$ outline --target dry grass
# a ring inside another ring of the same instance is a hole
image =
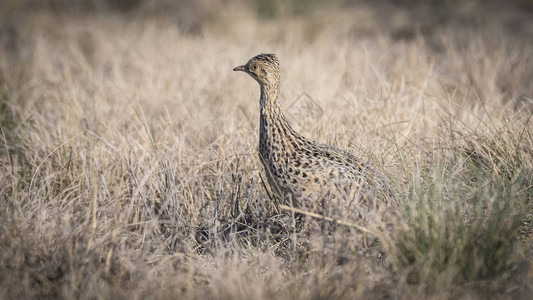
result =
[[[297,0],[292,6],[248,7],[239,2],[226,7],[187,6],[201,22],[173,17],[178,9],[162,13],[142,2],[145,13],[108,11],[85,14],[10,6],[0,25],[0,109],[1,138],[0,161],[0,298],[176,298],[265,299],[444,298],[527,297],[533,288],[533,154],[532,115],[533,41],[527,31],[530,13],[509,8],[494,10],[483,5],[464,5],[456,18],[430,21],[425,9],[413,13],[400,7],[353,4],[342,8],[302,10]],[[260,52],[277,52],[282,64],[281,101],[293,125],[306,136],[350,150],[387,175],[402,205],[398,218],[375,236],[338,223],[296,216],[275,206],[260,181],[262,169],[257,156],[258,88],[251,79],[230,70]]]

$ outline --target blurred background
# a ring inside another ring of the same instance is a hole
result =
[[[166,21],[188,34],[199,35],[216,28],[222,31],[230,26],[229,22],[233,19],[244,18],[255,18],[264,22],[282,22],[289,18],[307,19],[316,24],[307,30],[311,36],[329,21],[327,15],[342,15],[347,12],[357,12],[365,9],[367,15],[351,24],[354,37],[378,33],[386,33],[398,39],[409,39],[418,34],[430,35],[438,27],[454,25],[457,29],[501,27],[505,33],[531,39],[532,27],[533,0],[489,0],[485,1],[469,0],[379,0],[375,1],[353,0],[337,0],[329,1],[309,0],[269,1],[249,0],[202,0],[198,1],[188,0],[174,1],[166,0],[44,0],[4,0],[0,5],[3,23],[1,35],[5,47],[16,47],[17,31],[14,27],[17,21],[26,14],[43,13],[54,15],[70,15],[77,16],[103,14],[109,17],[120,17],[141,20],[147,18],[154,18]]]
[[[201,34],[206,30],[223,25],[227,19],[245,16],[267,22],[282,21],[287,18],[313,18],[317,21],[326,14],[342,14],[342,12],[367,9],[375,24],[361,24],[369,21],[364,19],[351,26],[389,33],[398,38],[409,38],[420,32],[427,34],[436,27],[454,24],[468,28],[486,26],[500,26],[510,34],[522,34],[526,37],[531,37],[531,15],[533,11],[533,0],[489,0],[485,1],[473,0],[379,0],[375,1],[355,0],[336,0],[330,1],[308,0],[291,0],[287,1],[275,0],[268,1],[252,0],[221,0],[207,1],[179,0],[175,1],[167,0],[61,0],[4,0],[0,5],[1,13],[6,24],[4,30],[9,30],[8,24],[23,14],[39,12],[54,14],[89,15],[96,14],[106,14],[117,17],[121,16],[134,19],[155,18],[167,21],[179,27],[184,33]],[[355,27],[356,33],[361,33]],[[377,24],[376,28],[370,27]]]
[[[5,0],[0,2],[0,50],[6,58],[3,62],[12,65],[27,60],[35,48],[34,36],[76,31],[78,41],[83,53],[89,60],[97,58],[102,36],[95,35],[91,29],[98,27],[106,31],[124,32],[124,26],[131,28],[137,27],[139,36],[144,28],[157,24],[161,34],[176,30],[185,37],[213,40],[222,40],[229,46],[249,50],[250,58],[257,51],[279,51],[290,44],[305,49],[315,49],[321,46],[335,47],[335,44],[389,39],[394,42],[406,43],[422,39],[433,53],[443,53],[447,45],[441,34],[447,32],[447,38],[453,39],[453,47],[466,48],[476,37],[489,45],[505,44],[514,49],[531,44],[533,39],[533,0],[486,1],[468,0],[379,0],[375,1],[337,0],[330,1],[308,0],[273,1],[245,0],[183,0],[179,1],[161,0]],[[12,81],[13,74],[3,74],[3,81]],[[61,43],[61,34],[55,34],[56,41]],[[531,97],[531,90],[521,92]],[[501,87],[508,90],[513,88]]]

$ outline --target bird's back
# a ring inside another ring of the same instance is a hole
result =
[[[368,165],[349,152],[296,135],[289,137],[285,136],[285,142],[269,142],[263,143],[266,147],[260,148],[260,157],[264,165],[273,191],[284,199],[291,198],[296,206],[313,207],[323,206],[322,200],[354,204],[368,207],[375,207],[377,198],[384,200],[392,197],[392,191],[382,176]],[[277,131],[276,127],[272,131]]]

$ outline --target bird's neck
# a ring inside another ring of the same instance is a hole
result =
[[[265,116],[269,118],[278,117],[282,117],[281,107],[278,101],[279,91],[279,84],[261,84],[260,87],[261,87],[260,106],[261,117]]]
[[[279,83],[267,85],[265,84],[261,84],[260,111],[260,140],[269,139],[275,130],[279,135],[284,136],[289,139],[292,137],[299,136],[292,128],[290,124],[285,117],[282,112],[281,106],[278,101],[279,91]]]

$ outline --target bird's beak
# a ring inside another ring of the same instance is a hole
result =
[[[241,65],[243,66],[238,66],[233,69],[233,71],[246,71],[245,65]]]

